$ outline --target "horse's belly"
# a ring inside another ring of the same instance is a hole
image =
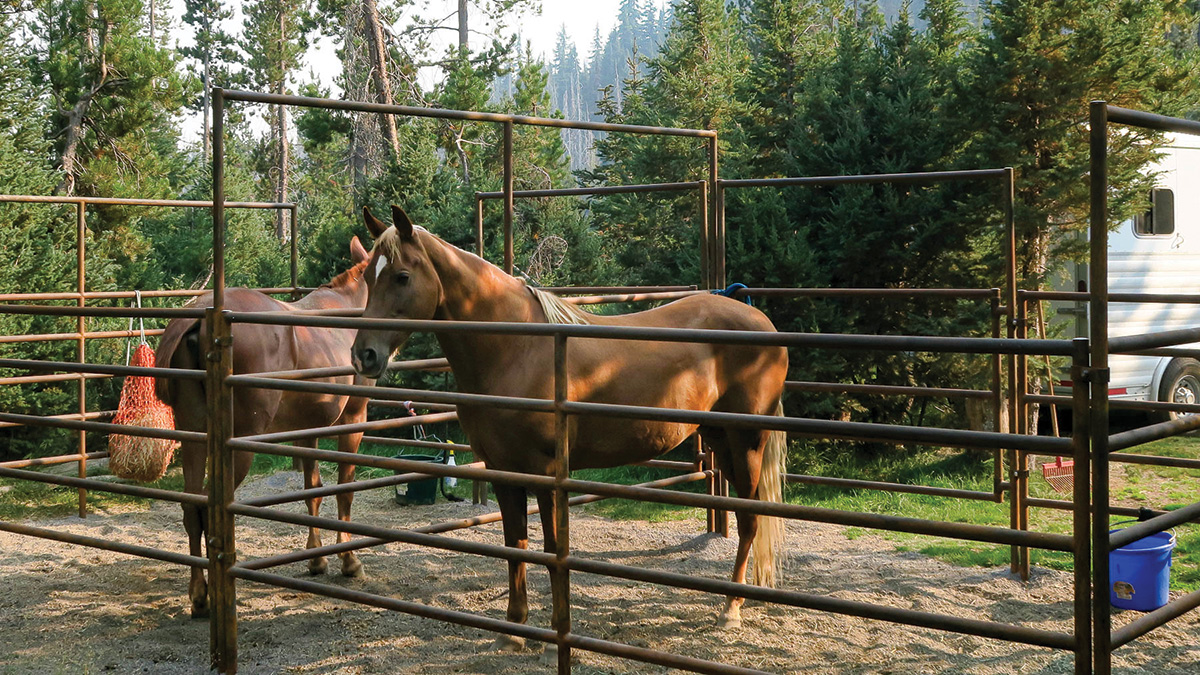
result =
[[[582,417],[579,422],[571,447],[571,469],[604,468],[642,462],[655,458],[677,447],[696,431],[696,425],[589,417]]]

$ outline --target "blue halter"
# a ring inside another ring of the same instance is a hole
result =
[[[712,294],[724,296],[733,299],[736,293],[741,290],[749,288],[745,284],[739,283],[733,283],[723,290],[717,289],[711,291]],[[744,299],[745,303],[752,306],[753,305],[751,297],[748,294]]]

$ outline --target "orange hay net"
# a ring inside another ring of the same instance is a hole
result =
[[[172,440],[120,434],[111,434],[109,438],[109,469],[117,476],[141,482],[151,482],[163,476],[179,443]],[[154,389],[154,378],[147,376],[127,376],[124,381],[120,401],[114,423],[131,426],[170,430],[174,428],[173,410],[157,398]],[[152,367],[156,364],[154,352],[147,343],[141,342],[135,350],[130,365],[141,367]]]

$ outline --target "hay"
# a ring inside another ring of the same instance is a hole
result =
[[[141,482],[150,482],[160,479],[165,473],[180,443],[167,439],[153,438],[120,434],[112,434],[109,439],[109,468],[111,472],[120,477]],[[130,426],[169,430],[172,426],[161,426],[160,416],[151,411],[124,423]]]
[[[109,468],[116,476],[141,482],[150,482],[161,478],[172,460],[175,449],[179,447],[179,441],[121,434],[111,434],[109,438]],[[128,376],[124,382],[120,403],[113,423],[152,430],[174,430],[174,419],[172,409],[159,400],[154,392],[154,378],[143,376]],[[154,367],[154,351],[143,341],[135,351],[132,361],[134,367]]]

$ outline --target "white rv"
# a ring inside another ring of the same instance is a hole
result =
[[[1164,148],[1162,158],[1151,167],[1157,183],[1150,196],[1151,207],[1147,212],[1125,222],[1109,234],[1109,293],[1200,294],[1200,137],[1168,133],[1169,147]],[[1187,403],[1200,402],[1200,362],[1191,358],[1111,355],[1110,396],[1115,399]],[[1200,304],[1112,303],[1109,307],[1109,336],[1115,337],[1200,327]],[[1066,319],[1068,336],[1088,336],[1087,303],[1052,303],[1059,321]],[[1061,278],[1060,290],[1086,290],[1087,265],[1077,264]]]

